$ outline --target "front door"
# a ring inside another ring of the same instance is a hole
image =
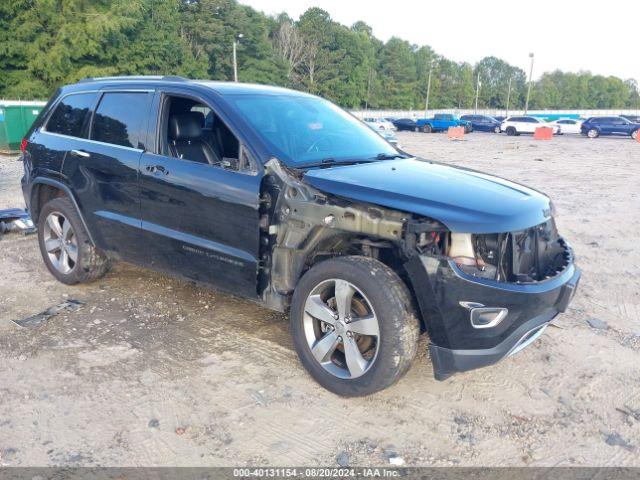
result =
[[[247,155],[240,143],[209,106],[200,101],[182,97],[165,95],[158,105],[162,110],[158,124],[158,153],[144,152],[140,164],[140,188],[142,227],[149,265],[158,269],[180,274],[194,280],[212,284],[222,289],[247,296],[256,296],[259,242],[259,197],[261,177],[255,168],[245,169],[241,158]]]

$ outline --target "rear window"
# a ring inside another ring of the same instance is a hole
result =
[[[95,93],[80,93],[69,95],[63,99],[56,107],[48,121],[46,127],[46,131],[59,134],[82,138],[86,138],[83,127],[90,111],[94,104],[97,94]]]
[[[110,144],[135,148],[144,148],[144,138],[146,134],[146,120],[148,115],[150,94],[145,92],[115,92],[104,94],[96,110],[93,122],[91,139]]]

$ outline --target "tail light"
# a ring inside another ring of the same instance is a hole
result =
[[[21,139],[20,150],[23,154],[25,152],[28,145],[28,140],[25,138]]]

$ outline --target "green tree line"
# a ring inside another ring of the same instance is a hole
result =
[[[479,108],[501,109],[506,107],[509,81],[511,83],[510,108],[524,107],[528,78],[523,70],[491,55],[474,65],[445,58],[428,46],[415,45],[396,37],[384,42],[376,38],[367,24],[360,21],[349,27],[333,21],[327,11],[311,7],[296,21],[284,14],[272,17],[232,0],[3,0],[0,4],[0,98],[45,99],[61,85],[92,76],[153,74],[168,74],[222,80],[233,80],[232,45],[241,33],[237,50],[239,81],[281,85],[318,94],[349,108],[402,109],[424,109],[430,76],[429,108],[471,108],[474,103],[478,75],[480,79]],[[588,72],[570,73],[558,71],[543,74],[532,86],[530,108],[639,108],[640,98],[636,81],[595,75]]]

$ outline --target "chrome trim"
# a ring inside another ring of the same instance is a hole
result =
[[[470,311],[470,322],[473,328],[478,329],[485,329],[492,328],[500,324],[505,319],[508,314],[508,309],[504,307],[486,307],[482,304],[474,302],[460,301],[459,304]],[[482,313],[491,312],[496,313],[495,318],[488,323],[484,324],[475,322]]]
[[[89,158],[90,156],[91,155],[87,152],[80,150],[74,150],[76,149],[70,151],[70,153],[80,157]]]
[[[522,350],[539,338],[549,324],[546,323],[533,329],[524,334],[521,338],[512,348],[507,354],[506,356],[510,356],[514,355]]]

